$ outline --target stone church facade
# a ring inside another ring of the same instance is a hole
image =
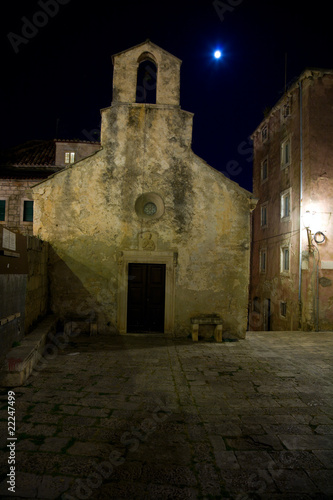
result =
[[[114,55],[113,98],[111,106],[102,110],[101,150],[42,181],[33,188],[35,206],[34,219],[34,234],[50,244],[50,290],[52,311],[63,321],[83,320],[95,322],[99,331],[114,333],[160,332],[166,335],[188,336],[191,331],[191,318],[200,315],[220,315],[223,323],[223,335],[230,338],[244,338],[247,326],[250,249],[250,214],[256,203],[253,195],[198,158],[191,149],[193,115],[180,108],[180,60],[147,40],[142,44]],[[144,64],[146,82],[141,89],[155,92],[152,102],[147,102],[138,91],[138,75]]]

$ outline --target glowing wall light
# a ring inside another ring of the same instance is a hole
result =
[[[303,224],[307,232],[309,251],[313,250],[312,249],[312,238],[317,244],[321,244],[325,242],[326,238],[324,234],[320,229],[322,229],[321,213],[316,211],[312,208],[305,211],[303,215]]]

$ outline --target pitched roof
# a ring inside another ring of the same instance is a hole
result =
[[[63,169],[65,165],[59,165],[55,163],[56,157],[56,144],[62,142],[67,143],[79,143],[100,144],[99,142],[89,141],[84,141],[77,139],[73,140],[55,139],[53,140],[32,140],[6,150],[0,151],[0,178],[43,179]]]
[[[54,140],[33,140],[7,150],[0,152],[0,167],[7,166],[55,166],[55,151],[56,145]]]

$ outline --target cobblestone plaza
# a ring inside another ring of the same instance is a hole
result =
[[[236,499],[333,499],[332,463],[333,451],[333,380],[332,373],[333,333],[271,332],[249,332],[245,340],[219,343],[166,338],[162,335],[78,336],[52,349],[44,366],[21,387],[13,388],[16,400],[16,479],[15,494],[8,491],[9,451],[6,431],[8,390],[4,388],[1,393],[1,419],[5,432],[1,432],[1,498],[78,499]]]

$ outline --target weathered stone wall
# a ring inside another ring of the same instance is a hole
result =
[[[26,290],[25,315],[25,322],[24,331],[27,333],[41,318],[45,316],[48,310],[48,244],[32,236],[27,236],[27,248],[28,270]]]
[[[156,109],[142,105],[131,109],[127,107],[105,111],[103,118],[103,151],[63,171],[35,188],[35,233],[52,245],[52,268],[51,275],[52,305],[55,313],[63,317],[95,311],[103,329],[108,325],[115,330],[117,325],[118,251],[138,249],[139,235],[147,230],[156,235],[158,252],[172,250],[178,254],[178,265],[176,271],[176,304],[175,323],[177,333],[189,332],[191,315],[216,312],[223,316],[226,332],[239,336],[245,336],[247,312],[249,266],[249,194],[206,164],[192,153],[189,146],[191,116],[185,112]],[[158,193],[164,201],[165,211],[163,216],[156,220],[141,220],[135,211],[135,202],[142,193]]]

